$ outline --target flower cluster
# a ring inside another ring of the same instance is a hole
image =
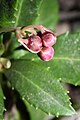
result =
[[[32,25],[28,26],[18,30],[16,30],[16,35],[18,39],[19,42],[29,51],[33,53],[39,54],[38,55],[42,60],[47,61],[51,60],[53,58],[54,54],[54,49],[52,47],[56,42],[56,36],[52,33],[53,32],[49,30],[41,25]]]

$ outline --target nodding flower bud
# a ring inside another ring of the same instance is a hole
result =
[[[54,55],[54,49],[52,47],[56,42],[56,36],[51,32],[53,31],[49,30],[41,25],[31,25],[29,26],[24,26],[26,27],[16,29],[16,36],[18,39],[18,40],[21,44],[22,45],[29,51],[32,53],[37,53],[42,60],[47,61],[48,61],[52,59]]]
[[[42,41],[40,37],[38,36],[32,36],[28,38],[28,42],[27,47],[33,51],[37,53],[40,52],[40,51],[42,47]]]
[[[51,47],[43,47],[39,53],[38,54],[40,58],[44,61],[48,61],[52,59],[54,55],[54,49]]]
[[[42,41],[40,37],[38,36],[31,36],[27,39],[23,39],[22,38],[23,46],[31,52],[33,53],[37,53],[40,52],[41,48],[42,50]]]
[[[56,37],[53,33],[49,32],[45,32],[44,34],[43,32],[42,38],[43,44],[45,47],[49,47],[54,45],[56,42]]]

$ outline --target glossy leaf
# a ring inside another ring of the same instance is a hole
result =
[[[41,109],[49,114],[55,114],[56,116],[61,115],[71,115],[75,113],[73,109],[70,104],[69,99],[68,95],[67,97],[67,92],[62,86],[59,81],[57,81],[51,77],[51,72],[49,72],[49,68],[44,67],[39,64],[36,63],[36,62],[29,60],[17,60],[12,62],[12,68],[6,71],[7,76],[9,79],[13,87],[18,90],[18,91],[21,95],[23,99],[24,97],[29,103],[34,105],[36,108],[40,108]]]

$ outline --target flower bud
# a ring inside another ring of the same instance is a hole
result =
[[[42,41],[40,37],[38,36],[31,36],[27,39],[22,39],[22,42],[24,43],[21,43],[23,46],[31,52],[33,53],[37,53],[40,52],[41,48],[42,50]]]
[[[28,38],[28,42],[27,47],[33,51],[37,53],[40,52],[40,51],[42,47],[42,41],[40,37],[38,36],[32,36]]]
[[[43,47],[39,53],[40,54],[38,54],[43,61],[48,61],[52,59],[54,55],[54,49],[51,47]]]
[[[56,37],[53,33],[49,32],[45,32],[42,36],[43,45],[46,47],[48,47],[53,46],[56,42]]]

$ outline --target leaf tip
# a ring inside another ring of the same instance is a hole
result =
[[[69,104],[70,110],[68,113],[68,115],[71,115],[69,116],[76,114],[77,114],[75,110],[71,105],[72,103]]]

